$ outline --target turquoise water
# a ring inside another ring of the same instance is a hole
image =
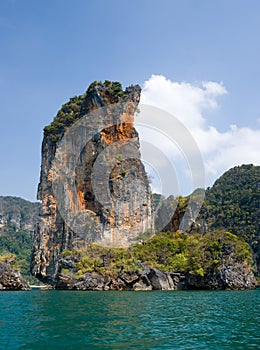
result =
[[[251,291],[162,291],[140,292],[88,292],[41,290],[26,292],[0,292],[0,349],[100,349],[240,349],[260,349],[260,289]]]

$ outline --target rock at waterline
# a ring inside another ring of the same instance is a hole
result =
[[[23,279],[19,271],[11,267],[9,263],[7,262],[1,262],[0,265],[0,291],[9,290],[31,290],[31,288],[28,282]]]

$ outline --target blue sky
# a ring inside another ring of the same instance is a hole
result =
[[[88,1],[84,0],[70,1],[54,0],[36,1],[2,0],[0,4],[0,97],[1,101],[0,156],[1,163],[0,178],[0,194],[21,196],[35,201],[40,169],[40,156],[43,127],[51,122],[61,105],[71,97],[83,93],[93,80],[114,80],[122,82],[124,86],[137,83],[146,88],[146,101],[152,103],[158,90],[151,88],[151,82],[157,82],[163,92],[164,87],[174,94],[180,87],[185,98],[187,90],[206,96],[208,89],[202,86],[202,82],[214,82],[218,84],[212,98],[217,106],[206,108],[192,101],[196,113],[200,114],[203,127],[197,131],[197,135],[207,131],[213,126],[221,139],[223,151],[225,139],[233,146],[233,154],[241,152],[234,146],[238,141],[234,137],[241,139],[248,145],[248,162],[257,163],[259,153],[258,132],[260,128],[260,40],[260,2],[256,0],[243,1],[239,0],[196,1],[192,0],[138,0],[125,1],[110,0]],[[234,161],[219,165],[217,169],[213,169],[206,185],[211,185],[213,180],[230,165],[243,162],[245,158],[237,160],[230,154]],[[206,154],[209,168],[221,161],[216,156],[212,158]],[[231,141],[231,124],[238,130]],[[218,86],[223,86],[222,94],[217,92]]]

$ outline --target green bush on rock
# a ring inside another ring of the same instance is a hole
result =
[[[162,232],[155,235],[143,243],[138,243],[131,245],[128,249],[120,248],[110,248],[93,244],[89,244],[85,249],[66,251],[62,254],[65,259],[74,259],[75,263],[73,269],[76,277],[81,278],[87,272],[95,272],[104,276],[107,275],[114,277],[125,271],[135,271],[140,270],[145,266],[152,268],[157,268],[167,272],[178,272],[200,276],[204,276],[207,272],[216,270],[222,264],[231,256],[238,262],[245,263],[250,267],[252,263],[252,256],[248,244],[242,239],[230,233],[223,231],[218,231],[210,232],[203,236],[199,234],[191,235],[178,231],[176,232]],[[67,269],[63,267],[63,272]]]
[[[68,127],[69,127],[73,124],[84,115],[85,111],[81,110],[84,100],[94,93],[96,89],[98,90],[100,95],[102,95],[102,99],[108,104],[112,104],[116,103],[120,101],[124,101],[127,96],[127,92],[123,91],[122,86],[120,82],[113,82],[106,79],[103,84],[101,81],[95,81],[91,83],[87,90],[85,94],[71,98],[68,102],[63,105],[50,125],[44,127],[44,136],[49,136],[55,144],[63,135]]]

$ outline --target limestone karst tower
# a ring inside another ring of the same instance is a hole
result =
[[[63,105],[52,123],[44,129],[44,137],[42,145],[42,157],[40,181],[38,189],[38,198],[42,203],[42,208],[35,234],[31,268],[33,275],[48,282],[54,281],[60,269],[59,260],[63,250],[82,247],[91,242],[114,246],[127,246],[141,233],[152,229],[153,225],[151,202],[151,192],[146,172],[140,158],[139,141],[138,134],[134,127],[134,114],[137,109],[140,98],[141,88],[137,85],[128,87],[123,91],[120,83],[116,82],[105,81],[92,83],[85,94],[71,99]]]

